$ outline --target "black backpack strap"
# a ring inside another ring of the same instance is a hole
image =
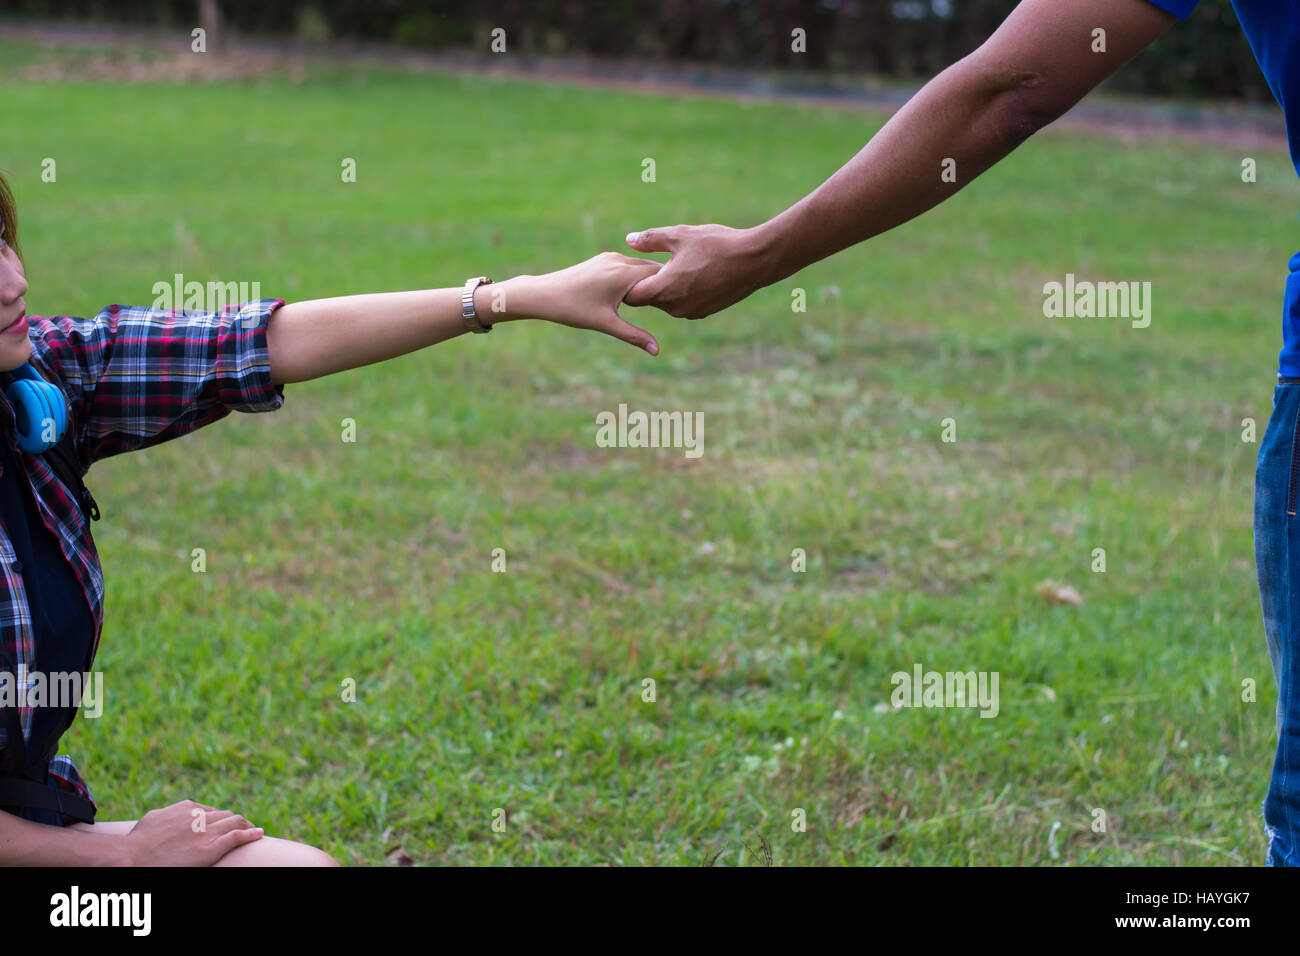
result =
[[[11,707],[0,707],[4,717],[7,747],[13,754],[13,765],[15,772],[22,773],[28,768],[28,759],[25,739],[21,725],[19,707]],[[16,677],[16,670],[9,669],[7,659],[4,663],[5,669]]]
[[[69,416],[69,424],[59,442],[42,454],[44,460],[66,486],[71,489],[81,509],[94,520],[99,520],[101,516],[96,502],[85,484],[82,476],[85,470],[81,468],[74,439],[75,433],[74,423]]]
[[[95,810],[88,800],[75,793],[58,789],[46,783],[40,783],[25,777],[0,777],[0,808],[7,808],[6,812],[21,813],[22,808],[37,808],[56,812],[77,821],[94,824]]]

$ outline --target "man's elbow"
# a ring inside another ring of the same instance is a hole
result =
[[[1000,137],[1010,148],[1014,148],[1057,119],[1066,112],[1071,104],[1065,103],[1051,91],[1042,75],[1025,71],[997,73],[989,79],[989,108]]]
[[[967,67],[979,77],[978,82],[999,119],[999,125],[1007,139],[1017,145],[1062,116],[1082,97],[1082,93],[1075,95],[1064,89],[1059,81],[1040,71],[1013,66],[980,57],[978,52],[969,57]]]
[[[999,104],[999,125],[1003,137],[1010,148],[1015,148],[1058,118],[1064,112],[1045,108],[1031,99],[1022,100],[1012,97]]]

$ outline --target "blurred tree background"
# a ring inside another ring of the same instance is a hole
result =
[[[200,6],[220,9],[221,23],[239,33],[293,35],[306,40],[345,39],[388,41],[431,50],[486,49],[493,27],[506,28],[511,52],[692,62],[748,69],[879,75],[907,79],[928,77],[975,48],[1016,5],[1017,0],[575,0],[209,0],[202,4],[193,0],[5,0],[6,14],[47,19],[87,19],[181,28],[200,23]],[[1183,97],[1272,99],[1227,0],[1202,0],[1193,15],[1110,81],[1108,89]],[[806,52],[792,51],[791,30],[806,30]]]

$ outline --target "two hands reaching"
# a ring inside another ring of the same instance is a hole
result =
[[[641,232],[632,246],[643,252],[670,252],[667,264],[607,251],[570,267],[542,275],[520,275],[494,282],[467,281],[466,286],[344,296],[282,304],[267,328],[270,377],[276,384],[305,381],[384,360],[467,333],[465,289],[472,289],[473,310],[482,327],[519,319],[541,319],[574,328],[602,332],[655,356],[660,348],[652,333],[625,320],[619,313],[620,305],[654,305],[675,316],[700,318],[740,300],[757,288],[783,277],[771,271],[772,257],[754,254],[760,246],[744,242],[753,232],[712,225],[672,227]]]
[[[718,225],[660,227],[627,236],[628,245],[640,252],[669,252],[672,258],[666,263],[607,252],[560,271],[538,276],[521,276],[506,283],[523,283],[526,304],[521,313],[571,327],[601,331],[657,356],[659,344],[650,333],[626,321],[618,314],[618,305],[654,306],[671,315],[691,319],[703,318],[742,300],[769,281],[763,278],[764,262],[752,233]]]

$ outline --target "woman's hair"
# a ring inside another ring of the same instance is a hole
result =
[[[16,255],[21,256],[17,235],[16,206],[12,192],[4,176],[0,173],[0,219],[4,225],[4,240],[14,251]]]

